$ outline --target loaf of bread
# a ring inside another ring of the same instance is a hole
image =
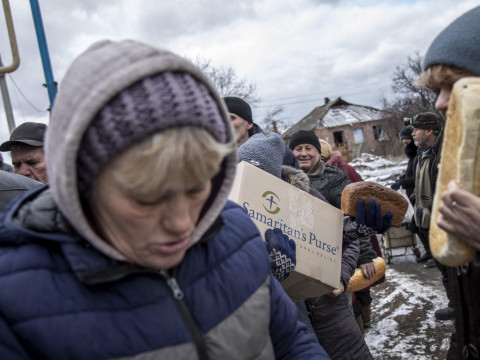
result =
[[[341,209],[347,215],[355,217],[356,213],[357,200],[364,199],[368,209],[368,202],[371,198],[381,205],[382,216],[389,212],[393,213],[392,226],[401,226],[408,208],[408,201],[399,193],[389,188],[373,182],[363,181],[349,184],[343,189],[341,196]]]
[[[453,267],[462,265],[473,260],[475,255],[475,249],[458,237],[448,234],[437,226],[438,213],[438,207],[442,203],[441,196],[447,189],[449,182],[455,179],[460,187],[476,195],[480,195],[480,78],[463,78],[455,83],[451,95],[448,110],[440,163],[440,167],[436,185],[430,227],[430,246],[433,256],[442,264]]]
[[[371,280],[367,279],[363,276],[360,268],[357,268],[354,273],[350,279],[347,287],[347,291],[353,292],[361,290],[371,285],[377,281],[385,274],[386,268],[386,264],[383,258],[379,257],[372,260],[375,267],[376,272]]]

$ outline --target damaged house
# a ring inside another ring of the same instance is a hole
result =
[[[400,155],[403,151],[403,147],[398,138],[397,130],[391,125],[391,121],[385,118],[382,111],[371,107],[353,104],[347,102],[341,98],[331,101],[327,97],[323,106],[317,107],[281,135],[287,145],[291,135],[300,130],[313,130],[319,138],[324,139],[332,145],[333,149],[341,151],[345,161],[350,161],[363,153],[369,153],[377,155]]]

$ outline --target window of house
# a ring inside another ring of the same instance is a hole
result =
[[[375,140],[381,141],[385,141],[388,140],[388,137],[386,133],[382,128],[382,127],[378,125],[374,125],[373,127],[372,125]]]
[[[344,136],[344,132],[342,131],[337,131],[333,133],[334,137],[334,143],[337,144],[343,144],[345,141]]]
[[[354,142],[357,144],[365,142],[364,141],[364,135],[363,128],[359,128],[357,129],[353,129]]]

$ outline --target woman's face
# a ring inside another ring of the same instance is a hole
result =
[[[147,196],[136,196],[129,194],[118,184],[113,175],[111,170],[108,166],[100,175],[95,184],[90,198],[90,202],[96,223],[100,228],[101,235],[129,260],[141,266],[156,269],[169,269],[180,263],[184,256],[202,209],[211,192],[211,180],[200,182],[192,185],[191,178],[188,182],[183,179],[172,179],[175,183],[175,190],[164,194],[160,193]]]

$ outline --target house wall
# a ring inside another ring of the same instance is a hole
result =
[[[362,153],[369,153],[382,156],[391,155],[398,156],[403,154],[403,147],[395,131],[392,131],[391,126],[388,120],[377,120],[375,121],[364,122],[340,126],[328,128],[324,127],[315,129],[316,135],[320,138],[327,140],[330,144],[334,145],[334,132],[343,131],[346,143],[346,146],[349,150],[349,161],[354,159]],[[374,133],[373,126],[381,126],[382,130],[387,134],[388,138],[382,141],[376,140]],[[361,143],[356,143],[354,139],[354,130],[363,128],[364,141]]]

